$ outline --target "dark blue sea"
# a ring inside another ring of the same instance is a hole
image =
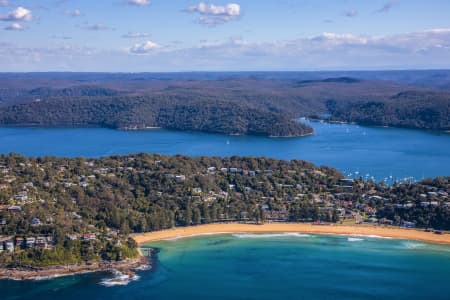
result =
[[[423,178],[450,175],[450,133],[392,128],[363,127],[358,125],[311,122],[315,130],[315,135],[297,138],[273,138],[249,136],[231,136],[193,132],[184,132],[155,129],[143,131],[123,131],[99,128],[36,128],[0,127],[0,153],[14,152],[30,156],[35,156],[98,157],[116,154],[127,154],[143,152],[166,154],[182,154],[194,156],[226,156],[239,155],[264,156],[282,159],[303,159],[317,164],[335,167],[350,177],[373,179],[390,183],[394,180],[400,181],[419,180]]]

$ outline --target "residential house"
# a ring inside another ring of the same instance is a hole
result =
[[[11,240],[9,240],[4,242],[4,250],[10,253],[13,253],[15,249],[14,244],[15,243]]]
[[[36,244],[36,238],[34,237],[29,237],[25,238],[25,247],[28,248],[34,248]]]
[[[186,176],[184,175],[176,175],[175,178],[176,182],[184,182],[186,180]]]
[[[15,212],[19,212],[21,211],[21,207],[17,205],[13,205],[13,206],[8,207],[8,211],[13,213]]]
[[[31,224],[33,226],[40,226],[41,224],[41,222],[39,218],[33,218]]]
[[[96,239],[96,235],[93,233],[85,233],[82,235],[82,239],[85,240],[94,240]]]
[[[70,240],[77,240],[79,237],[79,235],[75,233],[71,233],[73,234],[66,234],[66,238]]]

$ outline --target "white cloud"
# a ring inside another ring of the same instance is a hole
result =
[[[450,29],[443,28],[383,36],[370,36],[350,34],[326,33],[315,36],[291,40],[264,42],[252,42],[237,38],[232,38],[225,41],[203,41],[197,47],[176,51],[166,52],[167,63],[189,61],[191,69],[199,68],[203,70],[206,65],[213,70],[227,69],[280,70],[325,69],[350,69],[359,68],[363,69],[410,68],[450,68],[450,52]]]
[[[241,8],[239,4],[231,3],[222,6],[213,4],[209,4],[204,2],[200,2],[197,5],[191,6],[184,11],[191,13],[196,13],[201,14],[197,21],[201,24],[209,26],[213,26],[223,24],[230,21],[238,19],[241,15]]]
[[[17,23],[13,23],[3,28],[6,30],[13,31],[20,31],[24,30],[24,28],[21,24]]]
[[[320,42],[324,44],[342,45],[343,44],[366,44],[368,41],[367,37],[361,36],[362,35],[345,34],[341,34],[331,33],[325,32],[318,36],[317,36],[310,38],[310,41],[316,42]]]
[[[228,4],[224,6],[220,6],[212,4],[208,4],[203,2],[200,2],[200,3],[194,6],[189,7],[187,10],[191,12],[197,12],[201,14],[208,15],[218,15],[235,16],[239,16],[240,14],[240,6],[237,4]]]
[[[130,5],[141,6],[145,6],[151,4],[151,0],[129,0],[126,2]]]
[[[150,41],[145,41],[147,42],[136,44],[129,49],[129,52],[133,54],[147,54],[152,52],[156,49],[160,48],[160,45],[154,42]]]
[[[188,70],[209,71],[232,70],[259,70],[273,71],[290,70],[361,69],[429,69],[436,68],[445,69],[450,68],[450,28],[437,28],[427,30],[380,36],[335,33],[331,32],[290,40],[256,42],[237,37],[218,41],[213,38],[209,41],[203,39],[196,47],[176,47],[162,46],[150,41],[136,44],[126,49],[94,49],[67,45],[63,47],[50,46],[41,48],[3,44],[0,41],[0,58],[3,70],[13,71],[36,70],[48,70],[49,66],[54,66],[55,70],[116,71],[184,71]],[[39,64],[34,60],[39,59]]]
[[[79,9],[75,9],[73,10],[65,10],[64,13],[65,14],[72,17],[77,17],[82,15],[81,11]]]
[[[128,33],[121,36],[124,38],[128,38],[132,39],[139,38],[146,38],[151,37],[151,34],[147,33],[132,32],[128,32]]]
[[[8,13],[7,15],[3,16],[0,17],[0,20],[7,21],[32,21],[33,17],[32,12],[29,10],[20,6],[14,10]]]

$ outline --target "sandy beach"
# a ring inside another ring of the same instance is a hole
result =
[[[315,225],[308,223],[268,223],[261,225],[228,223],[226,224],[212,224],[178,228],[159,231],[132,235],[138,244],[142,244],[161,240],[212,234],[239,233],[300,233],[323,234],[333,234],[356,235],[376,236],[400,239],[414,240],[433,243],[444,244],[450,244],[450,234],[437,234],[414,229],[407,229],[395,227],[387,227],[364,225]]]

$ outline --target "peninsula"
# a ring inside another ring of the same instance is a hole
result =
[[[268,73],[261,74],[245,73],[241,75],[222,73],[188,74],[74,74],[55,73],[41,74],[37,73],[0,76],[0,83],[4,79],[5,85],[0,84],[0,125],[55,127],[59,126],[80,127],[103,127],[127,130],[140,130],[153,127],[184,131],[196,131],[234,135],[259,135],[273,137],[299,137],[312,134],[313,130],[310,126],[294,121],[302,116],[340,122],[352,122],[366,125],[400,127],[445,131],[450,129],[448,114],[450,102],[450,91],[432,86],[424,86],[395,81],[395,76],[385,76],[392,81],[385,81],[360,78],[371,74],[352,74],[358,77],[338,76],[343,74],[313,73]],[[408,76],[412,78],[420,75],[411,71]],[[80,83],[88,80],[93,83]]]
[[[0,156],[0,266],[2,273],[17,278],[32,278],[46,274],[66,274],[98,270],[131,269],[140,264],[139,244],[157,239],[199,234],[226,232],[298,232],[376,235],[441,243],[448,243],[449,235],[445,231],[450,229],[450,177],[426,178],[422,182],[387,185],[370,181],[348,179],[335,169],[299,160],[286,161],[261,157],[202,157],[170,156],[145,154],[107,157],[98,159],[41,157],[31,158],[10,154]],[[424,228],[419,231],[399,228]],[[326,226],[311,224],[331,224]]]

